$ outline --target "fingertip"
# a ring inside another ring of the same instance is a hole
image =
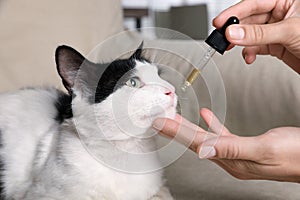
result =
[[[233,16],[232,15],[231,13],[228,13],[227,9],[225,10],[220,13],[212,20],[213,26],[217,27],[215,28],[220,28],[225,24],[229,17]]]
[[[206,108],[202,108],[200,111],[200,114],[203,119],[204,119],[205,123],[209,126],[211,125],[212,119],[214,115],[211,111],[212,110],[210,110]]]
[[[155,119],[152,125],[153,128],[159,131],[161,131],[164,127],[166,123],[167,119],[165,118],[159,118]]]
[[[209,159],[214,157],[218,154],[216,154],[216,149],[212,146],[202,146],[200,150],[199,151],[198,155],[200,159]]]
[[[210,109],[206,108],[201,108],[200,111],[201,116],[212,116],[213,114]]]
[[[183,120],[181,115],[177,113],[175,116],[175,121],[179,122],[183,122],[181,121]]]
[[[230,44],[228,48],[226,50],[228,51],[232,49],[232,48],[236,46],[234,44]]]
[[[256,59],[256,55],[250,55],[246,54],[244,59],[247,64],[252,64]]]
[[[218,16],[216,17],[212,20],[212,25],[217,28],[221,28],[222,27],[221,23],[222,25],[220,17]]]
[[[210,110],[208,108],[201,108],[200,111]]]
[[[231,25],[227,28],[225,33],[226,39],[230,42],[234,44],[241,44],[245,38],[245,34],[246,35],[244,26],[239,24],[234,24],[232,25]]]
[[[249,48],[244,48],[242,52],[243,57],[247,65],[248,64],[252,64],[256,59],[256,53],[253,49]]]

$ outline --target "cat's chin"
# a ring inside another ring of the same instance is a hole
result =
[[[163,111],[156,113],[151,114],[153,115],[144,116],[144,120],[143,118],[142,120],[148,121],[150,127],[152,124],[155,120],[155,119],[160,118],[164,118],[175,119],[176,113],[176,107],[172,106],[171,106],[169,107]]]
[[[159,118],[162,118],[175,119],[176,115],[176,109],[174,106],[170,106],[170,107],[166,109],[162,112],[146,116],[144,116],[139,120],[134,123],[135,124],[139,127],[135,133],[133,130],[135,130],[133,127],[131,130],[134,132],[131,132],[130,137],[138,138],[143,139],[151,138],[157,134],[157,130],[156,132],[153,128],[152,130],[152,125],[155,120]]]
[[[150,130],[155,119],[160,118],[164,118],[175,119],[176,113],[176,108],[173,106],[171,106],[165,109],[164,109],[159,112],[152,112],[151,114],[145,115],[135,118],[131,118],[131,121],[124,122],[120,121],[119,120],[118,126],[122,132],[126,135],[130,137],[144,138],[146,137],[147,138],[157,133],[153,133],[149,134],[149,128]]]
[[[151,119],[153,119],[152,122],[157,118],[166,118],[175,119],[176,113],[176,108],[172,106],[171,106],[165,110],[166,111],[162,113],[157,115],[158,116],[155,116]]]

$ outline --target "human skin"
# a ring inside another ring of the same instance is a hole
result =
[[[256,55],[264,55],[269,54],[276,57],[284,62],[297,72],[300,73],[300,0],[270,0],[266,1],[256,0],[245,0],[225,10],[213,20],[213,24],[218,28],[222,26],[230,16],[237,16],[240,20],[240,25],[232,25],[227,28],[226,33],[226,37],[232,44],[236,45],[245,46],[243,52],[243,56],[247,64],[251,64],[256,60]]]
[[[242,137],[231,133],[227,128],[222,125],[214,114],[209,110],[205,108],[200,111],[201,116],[213,132],[208,132],[185,119],[178,114],[175,120],[163,118],[157,119],[152,126],[163,135],[170,138],[174,138],[181,143],[187,146],[193,151],[198,154],[201,159],[207,158],[221,167],[234,177],[245,180],[254,179],[274,180],[279,181],[300,182],[300,153],[299,149],[300,143],[300,128],[292,127],[284,127],[272,129],[262,135],[251,137]]]
[[[221,167],[234,177],[245,180],[254,179],[274,180],[279,181],[300,182],[300,128],[292,127],[283,127],[272,129],[261,135],[252,137],[242,137],[234,134],[221,124],[215,115],[209,109],[201,109],[200,114],[209,127],[212,132],[208,132],[178,115],[175,120],[163,118],[156,119],[152,126],[162,134],[170,138],[174,138],[198,154],[200,158],[207,158]],[[242,53],[247,64],[254,63],[257,55],[264,55],[268,54],[276,57],[284,62],[293,69],[300,74],[300,0],[270,0],[266,1],[256,0],[244,0],[239,3],[227,9],[214,19],[213,24],[219,29],[230,16],[237,16],[242,24],[229,26],[226,30],[226,37],[233,44],[228,48],[230,49],[235,45],[245,46]]]

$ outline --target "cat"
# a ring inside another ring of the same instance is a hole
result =
[[[63,200],[124,200],[173,199],[169,191],[164,184],[163,172],[159,170],[143,173],[132,173],[117,169],[121,159],[121,166],[126,165],[127,154],[151,152],[155,150],[155,142],[151,134],[147,135],[151,129],[151,124],[156,117],[163,117],[174,118],[176,114],[177,97],[175,93],[175,89],[171,84],[160,78],[158,67],[147,60],[142,55],[142,43],[128,59],[118,59],[106,64],[98,64],[91,62],[74,49],[67,46],[58,46],[55,56],[58,74],[61,78],[67,93],[51,87],[37,87],[21,89],[17,91],[0,94],[1,178],[1,187],[2,199],[13,200]],[[154,157],[152,162],[157,162]],[[115,149],[125,153],[119,153]]]

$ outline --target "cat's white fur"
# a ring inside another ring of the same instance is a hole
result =
[[[136,61],[136,74],[145,85],[138,89],[125,86],[117,90],[100,103],[91,106],[76,86],[74,90],[75,96],[72,103],[73,119],[65,120],[62,125],[53,120],[57,114],[55,103],[58,97],[58,90],[51,88],[42,88],[26,89],[0,95],[0,126],[2,141],[1,156],[5,161],[5,168],[3,176],[6,196],[10,199],[18,200],[22,199],[31,200],[51,199],[80,200],[137,200],[160,199],[173,199],[164,185],[162,171],[136,174],[123,172],[116,170],[96,159],[97,154],[108,156],[109,162],[113,159],[118,159],[111,150],[104,147],[115,147],[130,153],[143,153],[155,149],[155,144],[152,137],[142,138],[151,126],[153,119],[157,117],[165,117],[174,118],[177,99],[174,87],[158,76],[157,67],[146,62]],[[87,150],[88,146],[92,151]]]

